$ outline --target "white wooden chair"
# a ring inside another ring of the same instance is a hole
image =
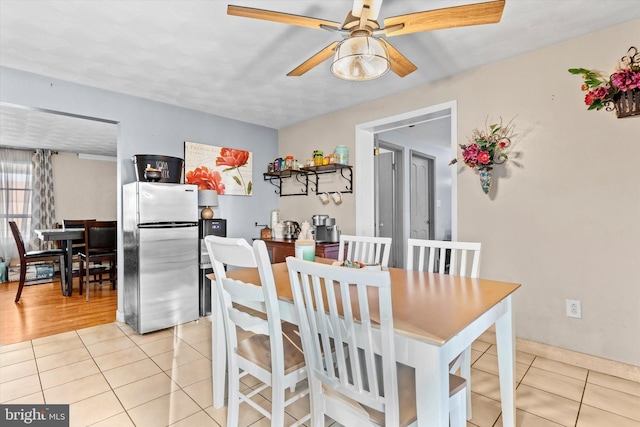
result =
[[[338,261],[344,261],[345,247],[345,243],[348,243],[347,250],[346,259],[350,261],[356,261],[368,264],[373,264],[378,263],[383,267],[388,267],[392,242],[392,238],[382,237],[354,236],[355,235],[340,235],[339,244]]]
[[[251,248],[244,239],[225,238],[214,236],[206,236],[205,241],[213,266],[216,284],[222,307],[222,316],[225,328],[229,377],[227,427],[236,427],[238,423],[240,405],[243,401],[271,420],[271,426],[284,426],[285,407],[307,394],[309,390],[306,386],[285,400],[285,390],[289,389],[294,392],[298,383],[306,379],[307,375],[300,340],[295,325],[281,321],[276,290],[268,254],[264,241],[256,240]],[[242,267],[257,267],[260,275],[261,286],[227,278],[224,265]],[[272,409],[270,413],[252,399],[268,387],[272,389]],[[246,375],[250,375],[263,382],[261,386],[241,392],[240,379]],[[252,310],[252,307],[264,307],[267,319]],[[248,338],[239,338],[238,329],[248,332]],[[291,425],[300,425],[310,419],[309,415]]]
[[[479,278],[481,247],[481,243],[473,242],[458,242],[414,239],[409,238],[408,242],[407,261],[407,270],[413,270],[415,258],[417,255],[418,265],[416,270],[475,278]],[[460,370],[460,374],[467,382],[467,419],[472,419],[471,398],[471,346],[453,360],[450,366],[450,372],[454,373]]]
[[[390,276],[388,271],[359,270],[316,263],[288,257],[287,262],[295,305],[302,337],[304,353],[308,369],[312,427],[324,426],[325,415],[346,426],[406,426],[416,423],[415,369],[396,363],[394,339]],[[451,420],[453,426],[465,426],[464,410],[465,380],[450,374]],[[370,305],[366,295],[377,295],[377,299]],[[335,348],[334,352],[325,352],[326,348]]]

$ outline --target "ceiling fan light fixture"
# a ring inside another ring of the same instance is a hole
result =
[[[345,80],[356,81],[364,81],[374,79],[382,76],[388,72],[390,68],[389,53],[385,43],[382,39],[364,35],[360,36],[359,35],[350,37],[344,40],[336,47],[334,61],[331,66],[331,71],[335,76]]]

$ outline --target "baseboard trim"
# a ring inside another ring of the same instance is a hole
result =
[[[523,352],[588,369],[629,380],[640,382],[640,366],[633,365],[607,359],[540,343],[520,338],[516,338],[516,349]]]

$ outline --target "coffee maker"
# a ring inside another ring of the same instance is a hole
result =
[[[314,231],[314,237],[317,242],[339,242],[340,232],[339,227],[335,223],[335,218],[331,218],[327,215],[321,214],[317,214],[312,216],[312,223]]]

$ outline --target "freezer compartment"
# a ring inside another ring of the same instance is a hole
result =
[[[198,223],[197,186],[193,185],[183,185],[156,183],[150,183],[138,182],[133,185],[137,185],[138,201],[137,214],[138,212],[137,224],[148,224],[172,222],[181,223]]]
[[[138,228],[138,254],[137,305],[131,308],[138,311],[128,316],[137,326],[129,322],[140,333],[146,333],[199,319],[198,253],[198,228],[196,226],[185,228]]]

